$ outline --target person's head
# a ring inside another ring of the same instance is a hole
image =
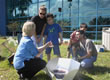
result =
[[[45,5],[41,5],[43,6],[40,6],[39,11],[39,16],[42,20],[45,16],[46,14],[46,9]]]
[[[88,27],[86,23],[81,23],[80,26],[80,30],[86,31]]]
[[[49,13],[48,13],[46,17],[47,18],[47,22],[50,26],[51,25],[54,23],[54,18],[53,14]]]
[[[86,35],[85,37],[85,31],[83,30],[77,30],[76,33],[75,37],[79,40],[85,39]]]
[[[22,30],[22,35],[25,36],[30,36],[30,38],[33,34],[34,36],[35,30],[35,24],[33,22],[29,21],[28,21],[24,23]]]

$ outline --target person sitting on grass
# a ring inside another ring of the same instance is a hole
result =
[[[76,30],[70,35],[69,45],[68,43],[68,47],[67,50],[68,48],[67,52],[68,50],[67,54],[67,58],[70,58],[70,54],[72,54],[73,59],[76,59],[76,55],[75,55],[78,48],[79,50],[79,40],[78,40],[75,38]],[[80,26],[80,30],[86,31],[88,26],[87,25],[86,23],[81,23]]]
[[[62,33],[61,35],[62,30],[60,26],[59,25],[59,24],[54,23],[54,18],[53,14],[49,13],[47,15],[47,22],[48,24],[47,25],[44,33],[45,37],[45,42],[52,41],[53,45],[53,50],[55,55],[57,55],[57,57],[61,57],[60,53],[59,44],[60,46],[63,42]],[[52,48],[47,48],[46,50],[47,58],[48,62],[49,61],[51,57],[51,52]],[[58,39],[60,38],[60,43]]]
[[[92,68],[93,67],[93,63],[97,60],[97,52],[96,48],[94,44],[91,40],[86,38],[85,33],[83,30],[77,30],[76,33],[76,37],[80,42],[80,48],[77,52],[77,55],[81,56],[79,57],[78,58],[79,62],[80,61],[82,69],[83,68]]]
[[[34,34],[35,30],[35,24],[33,22],[27,21],[29,22],[25,22],[22,29],[22,34],[23,36],[21,40],[19,45],[18,46],[17,50],[14,57],[13,64],[15,69],[16,69],[19,76],[19,79],[22,80],[31,80],[32,77],[38,72],[46,66],[46,62],[40,58],[40,56],[42,52],[45,49],[50,46],[52,46],[52,43],[50,42],[48,42],[43,46],[39,48],[36,48],[33,43],[33,39],[32,41],[31,36]]]

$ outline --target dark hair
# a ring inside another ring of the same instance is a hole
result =
[[[82,35],[86,36],[85,31],[83,30],[76,30],[76,32],[78,32]]]
[[[54,18],[54,15],[50,13],[48,13],[46,17],[47,18],[52,17],[50,18]]]
[[[80,26],[80,28],[88,28],[87,24],[85,23],[81,23]],[[86,25],[84,26],[81,25]]]

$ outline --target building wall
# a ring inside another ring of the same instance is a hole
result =
[[[21,0],[6,0],[7,2],[7,25],[8,25],[15,22],[15,21],[19,23],[21,27],[25,21],[29,20],[29,17],[36,16],[34,15],[38,14],[38,10],[41,4],[42,5],[46,5],[47,9],[47,13],[49,12],[54,14],[56,17],[55,16],[55,21],[59,24],[60,24],[63,30],[63,37],[65,38],[69,38],[71,33],[76,29],[78,29],[79,28],[81,23],[86,23],[88,25],[87,36],[88,38],[98,40],[98,39],[101,40],[102,38],[102,28],[105,27],[110,27],[110,0],[78,0],[72,0],[72,2],[70,2],[67,0],[33,0],[31,1],[33,2],[28,5],[24,5],[25,3],[27,4],[28,2],[24,2]],[[24,14],[21,14],[22,9],[17,9],[20,7],[26,7],[26,10],[24,10]],[[59,7],[62,10],[60,11],[59,12]],[[10,29],[9,32],[13,33],[12,32]],[[7,32],[8,34],[8,29],[7,28]],[[19,30],[21,30],[20,28]]]
[[[6,0],[0,0],[0,35],[5,36],[6,34]]]

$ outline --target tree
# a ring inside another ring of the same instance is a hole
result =
[[[99,16],[97,19],[97,25],[110,25],[110,18],[109,17],[105,17]],[[89,25],[94,25],[95,26],[96,24],[96,18],[92,19],[89,23]],[[88,27],[88,31],[96,31],[96,27],[92,27]],[[103,26],[101,26],[97,28],[97,31],[102,31]],[[101,39],[101,34],[97,35],[97,38],[100,39]],[[91,38],[93,35],[95,34],[91,34]],[[88,37],[89,37],[89,36],[88,35]]]
[[[97,24],[100,25],[110,25],[110,18],[106,18],[106,17],[99,16],[97,20]],[[96,25],[96,18],[95,18],[88,23],[91,25]]]

